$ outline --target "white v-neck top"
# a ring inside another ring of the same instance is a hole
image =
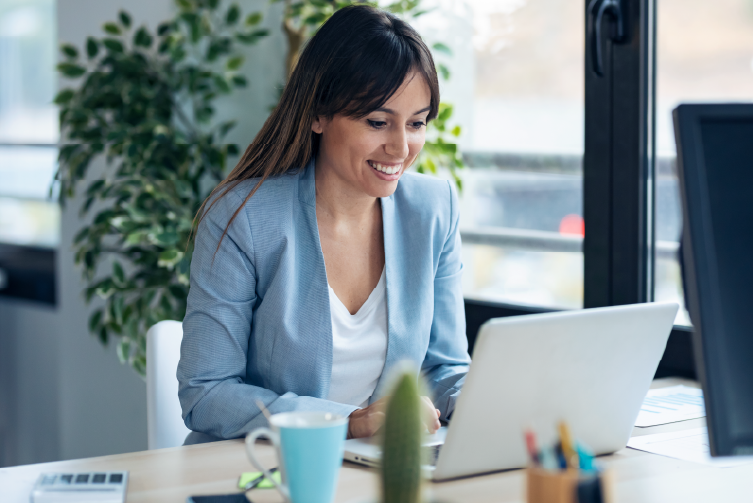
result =
[[[366,406],[375,389],[385,364],[387,347],[387,320],[385,272],[384,269],[377,285],[356,314],[352,315],[329,286],[329,293],[333,340],[333,360],[330,389],[328,399],[335,402],[362,407]]]

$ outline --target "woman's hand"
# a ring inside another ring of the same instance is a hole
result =
[[[373,436],[381,427],[384,421],[388,397],[384,397],[362,409],[355,410],[349,417],[348,438],[361,438]],[[427,429],[431,434],[435,433],[441,425],[439,421],[440,411],[434,407],[430,398],[424,395],[420,400],[422,412],[422,422]]]

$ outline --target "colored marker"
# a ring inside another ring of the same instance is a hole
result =
[[[554,452],[551,448],[545,447],[541,449],[540,454],[541,465],[545,470],[554,471],[558,471],[558,466]]]
[[[536,439],[535,434],[532,430],[528,429],[525,432],[525,437],[526,445],[530,459],[534,466],[539,465],[540,461],[538,451],[536,444]]]
[[[580,469],[584,471],[593,471],[594,469],[593,463],[594,457],[593,452],[583,444],[577,441],[577,450],[579,461]]]
[[[559,431],[561,444],[564,457],[569,468],[578,469],[579,463],[578,455],[574,447],[574,445],[570,431],[566,423],[563,421],[559,423]]]

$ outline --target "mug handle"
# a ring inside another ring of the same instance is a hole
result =
[[[275,446],[279,458],[279,453],[281,448],[279,434],[268,428],[264,427],[260,427],[246,435],[245,442],[246,450],[248,457],[253,465],[259,470],[264,473],[265,477],[273,483],[278,491],[282,494],[286,501],[290,501],[290,494],[288,488],[274,479],[269,471],[265,469],[255,456],[255,443],[258,438],[263,435],[269,438]],[[279,460],[280,464],[283,461]]]

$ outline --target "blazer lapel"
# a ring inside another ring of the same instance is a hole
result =
[[[387,323],[388,338],[385,365],[370,402],[375,401],[389,391],[389,371],[397,361],[399,353],[396,347],[396,336],[401,325],[401,318],[399,309],[400,303],[400,290],[398,286],[400,280],[398,240],[395,218],[396,218],[394,195],[381,199],[385,260]]]

